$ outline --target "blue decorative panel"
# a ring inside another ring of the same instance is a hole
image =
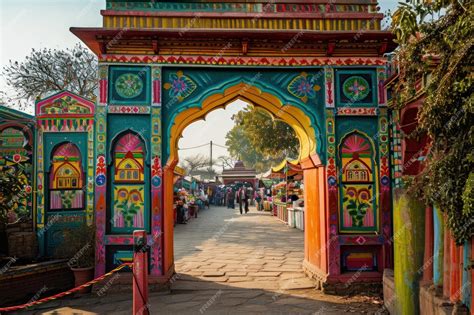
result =
[[[375,72],[368,70],[336,70],[336,101],[338,107],[361,106],[377,106],[377,96],[375,82]]]
[[[114,104],[139,105],[149,105],[151,102],[151,84],[150,67],[118,67],[110,67],[109,74],[110,81],[109,92],[109,104],[114,105]]]

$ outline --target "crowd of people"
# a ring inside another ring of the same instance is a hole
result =
[[[255,205],[258,210],[263,210],[263,200],[266,198],[264,189],[255,189],[251,186],[238,183],[239,184],[225,185],[201,185],[192,190],[188,190],[184,188],[175,188],[175,200],[177,208],[177,223],[186,224],[189,218],[189,208],[196,206],[200,211],[213,205],[220,206],[224,206],[230,209],[234,209],[238,206],[241,214],[245,214],[249,212],[249,207]]]

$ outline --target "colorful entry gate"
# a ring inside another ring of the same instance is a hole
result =
[[[240,99],[262,108],[293,127],[300,141],[300,158],[305,180],[305,271],[329,286],[353,282],[381,282],[383,269],[392,266],[389,148],[389,122],[383,86],[386,59],[382,55],[394,48],[391,34],[380,30],[382,15],[377,13],[376,2],[354,1],[349,5],[338,1],[325,4],[307,4],[300,1],[185,1],[173,2],[108,0],[106,10],[102,11],[105,26],[98,28],[74,28],[70,29],[99,57],[99,95],[95,105],[65,91],[37,103],[37,224],[40,228],[53,218],[62,222],[84,221],[96,224],[96,274],[100,275],[132,257],[132,230],[143,229],[148,233],[151,282],[166,282],[174,272],[172,194],[173,172],[178,160],[177,143],[184,128],[213,110]],[[55,229],[49,229],[43,240],[43,254],[55,244]],[[354,281],[354,272],[360,274]]]

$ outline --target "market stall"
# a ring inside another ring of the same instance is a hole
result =
[[[272,201],[273,214],[279,218],[282,221],[288,224],[289,226],[304,230],[304,211],[303,180],[303,172],[298,162],[286,160],[271,169],[271,176],[274,178],[278,178],[282,181],[272,187]]]

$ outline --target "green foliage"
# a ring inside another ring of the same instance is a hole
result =
[[[226,145],[233,158],[242,160],[246,166],[253,167],[259,172],[267,171],[270,167],[279,164],[284,158],[297,158],[299,150],[299,142],[293,129],[287,124],[278,120],[274,120],[270,114],[261,109],[250,106],[241,111],[234,116],[235,126],[230,130],[226,136],[227,140]]]
[[[473,146],[474,138],[473,73],[472,69],[474,61],[472,50],[474,42],[474,2],[465,0],[454,1],[440,0],[429,2],[411,0],[394,11],[392,28],[400,45],[397,55],[400,70],[397,107],[402,107],[413,98],[415,91],[415,82],[421,78],[426,79],[425,100],[418,116],[419,124],[416,134],[427,134],[431,140],[431,146],[423,173],[418,175],[409,185],[410,192],[416,196],[424,198],[427,203],[436,204],[447,214],[447,224],[459,245],[472,237],[474,229],[474,220],[472,220],[473,199],[472,184],[472,171],[474,167]],[[433,19],[434,15],[440,18]]]
[[[26,197],[26,193],[24,189],[25,184],[24,181],[23,171],[19,168],[11,167],[4,166],[0,171],[0,222],[4,224],[9,220],[7,218],[9,210],[10,211],[18,208],[22,200]]]

